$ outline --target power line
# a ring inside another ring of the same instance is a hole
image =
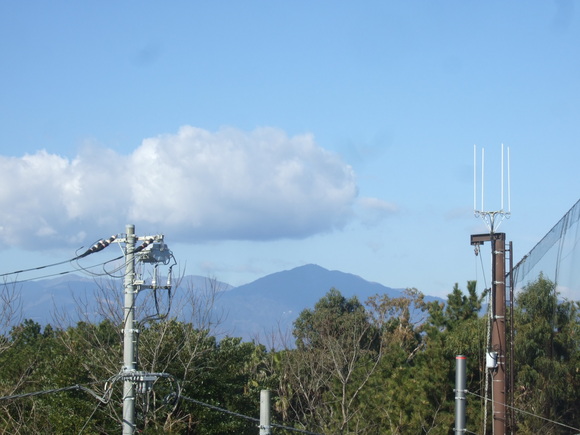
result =
[[[75,261],[85,257],[91,254],[102,250],[108,246],[119,236],[114,235],[107,239],[101,239],[96,242],[89,248],[85,252],[70,259],[50,264],[24,269],[19,270],[0,274],[0,278],[1,277],[33,271],[57,266]]]
[[[105,404],[109,402],[112,390],[112,383],[124,377],[121,375],[117,375],[105,381],[95,381],[90,384],[102,383],[106,383],[106,390],[104,396],[101,397],[89,388],[79,384],[58,388],[4,396],[0,397],[0,401],[4,401],[20,399],[76,390],[83,391],[98,399],[100,403]],[[260,419],[235,412],[214,405],[208,404],[186,396],[180,395],[179,392],[170,395],[189,402],[226,414],[251,421],[256,423],[260,423]],[[270,426],[276,428],[308,435],[322,435],[318,433],[292,427],[271,423]],[[157,377],[169,378],[171,380],[176,381],[171,375],[164,373],[147,373],[147,375],[153,375]],[[139,380],[142,374],[137,373],[134,375],[135,381]],[[88,420],[85,426],[95,413],[98,406],[97,405]],[[130,379],[131,376],[124,376]]]
[[[12,285],[19,284],[32,281],[60,276],[75,272],[74,270],[67,270],[69,271],[65,271],[52,274],[44,275],[32,278],[25,279],[12,281],[6,281],[5,280],[4,285]]]
[[[12,275],[15,275],[27,272],[35,271],[53,267],[69,263],[77,262],[77,268],[74,270],[69,270],[57,273],[45,275],[27,279],[17,280],[9,282],[5,279],[3,284],[17,284],[47,278],[64,275],[77,271],[81,271],[92,276],[102,276],[106,275],[114,277],[113,274],[119,271],[123,266],[116,267],[113,271],[108,271],[103,267],[104,273],[100,274],[86,270],[98,266],[104,266],[110,263],[124,258],[124,254],[115,258],[98,264],[94,266],[83,267],[78,264],[78,260],[86,257],[91,254],[98,252],[106,248],[118,238],[118,235],[114,235],[107,239],[101,239],[96,242],[89,248],[81,254],[79,254],[70,259],[58,262],[35,267],[8,272],[0,274],[0,278]],[[154,237],[149,237],[139,246],[135,248],[134,253],[140,252],[156,241]]]
[[[512,406],[506,404],[505,406],[523,414],[525,414],[545,421],[551,423],[576,431],[580,432],[580,428],[573,427],[541,416]],[[466,390],[467,393],[491,402],[495,402],[493,400],[484,397],[476,393],[471,392]]]
[[[25,269],[18,270],[11,272],[0,274],[0,277],[3,277],[32,271],[39,270],[56,266],[68,263],[74,260],[75,259],[70,259],[63,261],[59,262],[41,266]]]
[[[186,396],[180,396],[179,399],[185,400],[208,408],[222,413],[230,415],[257,423],[260,423],[260,419],[235,412],[213,405],[202,402]],[[321,434],[300,429],[281,425],[273,423],[271,423],[269,427],[277,427],[275,428],[311,435],[321,435]]]
[[[117,266],[112,270],[107,270],[107,265],[116,261],[123,259],[125,255],[122,255],[105,262],[100,263],[96,265],[85,267],[81,266],[78,261],[75,262],[75,266],[78,270],[87,275],[93,277],[108,276],[114,278],[121,278],[125,275],[113,275],[123,269],[125,266],[123,263]],[[103,273],[93,272],[88,270],[98,266],[103,266]]]
[[[81,267],[56,273],[46,275],[36,276],[36,277],[19,280],[11,281],[4,280],[4,285],[11,285],[34,281],[49,278],[70,274],[70,273],[81,272],[91,276],[100,276],[109,275],[108,271],[102,274],[90,272],[88,269],[106,265],[111,262],[119,260],[123,258],[123,256],[120,256],[113,259],[90,266],[86,267]],[[49,266],[44,266],[41,268],[47,267],[51,267]],[[35,269],[29,269],[32,270],[37,270]]]
[[[86,421],[82,428],[80,429],[79,434],[80,435],[81,435],[91,420],[101,404],[102,403],[97,403],[93,411],[89,417]]]
[[[83,391],[98,399],[102,403],[108,403],[110,395],[106,395],[102,397],[97,394],[89,388],[79,384],[70,386],[46,390],[18,394],[7,396],[0,397],[0,401],[11,400],[32,397],[68,391],[78,390]],[[107,382],[107,381],[92,382],[94,383]],[[110,389],[106,391],[107,394],[110,390]]]

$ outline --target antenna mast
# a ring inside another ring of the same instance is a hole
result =
[[[485,169],[485,151],[483,147],[481,150],[481,208],[477,210],[477,146],[474,144],[474,214],[476,218],[481,217],[490,232],[493,233],[499,228],[504,219],[509,219],[511,216],[511,197],[510,166],[510,151],[508,146],[507,149],[507,210],[504,209],[504,197],[506,190],[504,179],[506,172],[504,165],[504,146],[502,143],[501,150],[501,188],[500,192],[501,204],[500,209],[495,211],[485,211],[484,206]]]
[[[507,151],[508,168],[507,173],[507,212],[504,208],[504,194],[505,190],[504,179],[504,148],[502,143],[501,154],[501,176],[500,209],[495,211],[485,211],[484,206],[484,160],[485,156],[483,147],[481,153],[481,208],[477,210],[477,150],[474,144],[474,213],[476,217],[481,217],[489,230],[489,234],[476,234],[471,236],[471,244],[476,246],[476,254],[480,246],[486,241],[491,242],[492,264],[491,318],[491,345],[487,352],[487,366],[492,378],[493,435],[506,435],[507,410],[506,357],[507,353],[506,342],[506,276],[505,267],[506,259],[505,255],[506,251],[505,234],[496,232],[503,221],[511,216],[509,157],[509,147]],[[510,244],[510,257],[511,255],[511,242]]]

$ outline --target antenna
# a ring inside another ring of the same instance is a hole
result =
[[[485,175],[484,165],[485,157],[484,148],[482,148],[482,164],[481,191],[481,210],[484,210],[484,184],[485,186],[484,179],[484,173]]]
[[[508,177],[507,186],[508,192],[507,190],[508,202],[508,214],[511,214],[511,191],[510,170],[510,150],[508,146],[507,151],[507,166],[508,164],[507,171],[507,179]]]
[[[502,142],[501,149],[501,194],[500,192],[501,200],[501,210],[504,210],[504,159],[504,145]]]
[[[509,219],[511,215],[511,195],[510,166],[510,150],[507,146],[507,212],[504,207],[504,197],[506,193],[505,180],[506,169],[504,163],[504,157],[505,153],[503,143],[501,146],[501,155],[500,194],[500,209],[495,211],[486,211],[484,207],[485,181],[485,150],[482,146],[481,153],[481,208],[477,210],[477,145],[474,145],[474,213],[475,217],[481,217],[491,233],[494,233],[499,227],[504,219]]]

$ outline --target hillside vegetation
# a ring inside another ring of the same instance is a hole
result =
[[[379,294],[361,303],[356,297],[347,298],[333,288],[311,308],[302,311],[294,324],[292,337],[272,337],[272,343],[286,340],[284,348],[263,345],[233,337],[215,339],[214,326],[203,322],[204,312],[193,310],[197,317],[190,322],[174,319],[154,320],[141,324],[138,345],[138,370],[163,374],[151,386],[140,385],[136,404],[138,433],[213,434],[258,434],[257,422],[244,417],[258,418],[260,389],[272,391],[272,420],[277,424],[321,434],[450,434],[454,425],[455,355],[467,355],[468,366],[467,395],[468,431],[481,434],[491,427],[490,409],[484,406],[487,320],[479,315],[484,297],[476,294],[474,282],[468,282],[466,294],[456,284],[444,305],[438,302],[426,302],[420,292],[411,288],[398,298]],[[62,328],[26,320],[7,330],[0,340],[0,432],[16,434],[104,434],[121,432],[122,383],[118,375],[123,361],[122,324],[118,319],[104,317],[99,323],[86,321]],[[559,300],[552,283],[541,276],[518,295],[515,313],[515,408],[517,428],[519,434],[568,434],[580,425],[580,330],[578,302]],[[292,433],[283,428],[272,433]]]

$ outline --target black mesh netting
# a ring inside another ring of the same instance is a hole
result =
[[[579,241],[580,199],[514,268],[513,273],[513,282],[516,291],[531,282],[537,280],[540,274],[554,282],[560,297],[572,300],[580,300],[580,254],[578,250]]]

